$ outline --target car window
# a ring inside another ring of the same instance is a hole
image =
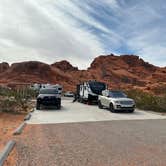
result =
[[[116,98],[126,98],[126,96],[123,92],[119,91],[110,91],[109,93],[109,97]]]
[[[58,91],[55,89],[41,89],[39,93],[42,94],[58,94]]]

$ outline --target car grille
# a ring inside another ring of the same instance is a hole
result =
[[[120,101],[120,104],[125,105],[132,105],[133,103],[133,101]]]
[[[43,98],[45,99],[43,100],[53,100],[57,98],[53,96],[47,96]]]

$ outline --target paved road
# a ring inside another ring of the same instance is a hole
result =
[[[166,116],[158,115],[150,112],[137,110],[133,113],[110,113],[108,110],[104,109],[100,109],[96,106],[92,105],[87,105],[76,102],[77,103],[72,103],[72,100],[70,99],[64,99],[62,102],[63,107],[62,108],[59,112],[59,110],[45,110],[39,111],[41,110],[36,110],[32,115],[32,116],[31,120],[26,123],[33,124],[39,124],[60,123],[79,122],[86,122],[101,121],[120,120],[127,120],[155,119],[166,119]]]
[[[16,149],[19,155],[16,166],[165,166],[166,164],[166,120],[139,120],[131,121],[125,120],[127,121],[114,121],[96,122],[76,123],[54,124],[30,125],[27,126],[23,134],[19,137],[17,137],[17,142]]]

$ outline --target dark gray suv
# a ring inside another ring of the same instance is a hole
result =
[[[60,109],[61,107],[61,95],[59,94],[57,89],[55,88],[42,88],[44,89],[40,89],[39,94],[37,97],[36,108],[38,110],[42,109],[41,108],[41,106],[56,106],[57,109]]]

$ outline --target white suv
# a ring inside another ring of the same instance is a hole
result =
[[[101,110],[104,107],[108,108],[111,112],[122,111],[122,110],[132,112],[134,112],[135,107],[135,103],[133,99],[126,97],[128,96],[121,91],[108,90],[104,90],[103,92],[102,90],[102,95],[99,96],[98,105]]]

